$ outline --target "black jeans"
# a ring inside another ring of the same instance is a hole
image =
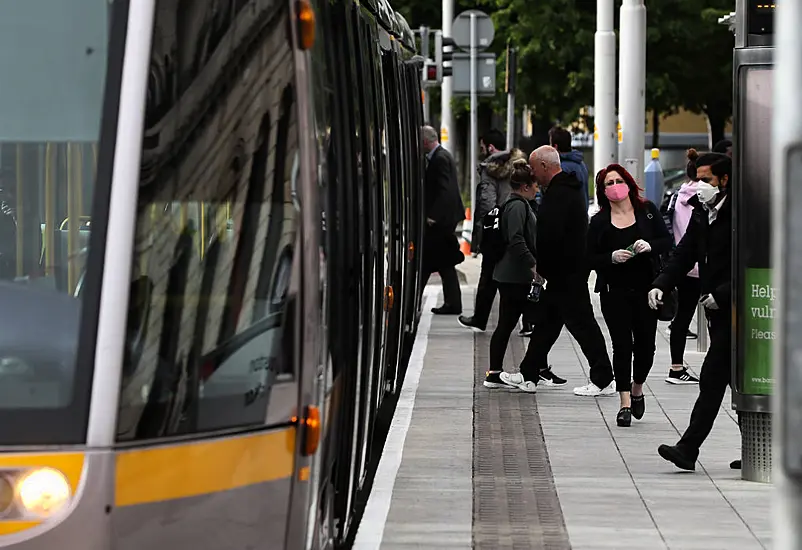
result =
[[[497,326],[491,338],[489,353],[490,371],[502,371],[504,357],[510,336],[517,324],[519,318],[534,305],[527,298],[530,288],[530,284],[516,284],[498,283],[500,296],[499,315]],[[538,377],[536,375],[533,380],[537,381]]]
[[[605,341],[595,317],[586,280],[575,278],[574,280],[550,282],[543,291],[536,309],[535,328],[521,366],[521,372],[526,380],[537,381],[539,372],[548,369],[548,354],[565,326],[578,343],[590,365],[590,380],[600,388],[606,388],[614,379],[612,367],[607,351]]]
[[[710,346],[701,368],[699,387],[699,394],[692,411],[689,424],[678,445],[690,458],[697,458],[701,446],[711,431],[725,395],[726,389],[731,379],[731,364],[730,359],[731,329],[730,314],[728,310],[707,311],[710,337]]]
[[[644,384],[654,362],[657,313],[648,306],[648,288],[640,291],[612,289],[601,293],[601,309],[611,337],[613,352],[613,366],[617,391],[629,393],[632,381],[637,384]]]
[[[473,317],[473,325],[479,328],[485,329],[487,324],[499,285],[493,278],[493,274],[497,261],[492,255],[483,254],[480,275],[476,293]]]
[[[670,347],[671,359],[672,365],[684,365],[684,353],[686,345],[686,338],[689,327],[696,310],[701,291],[701,286],[698,277],[687,277],[677,286],[678,296],[676,314],[671,324]]]

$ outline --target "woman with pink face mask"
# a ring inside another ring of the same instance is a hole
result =
[[[657,314],[648,305],[648,293],[659,270],[659,256],[671,248],[671,237],[658,209],[654,204],[641,198],[639,188],[631,175],[619,164],[611,164],[597,175],[596,188],[604,192],[596,194],[600,209],[590,221],[587,246],[589,265],[597,274],[595,291],[600,293],[602,312],[611,337],[615,378],[620,400],[620,409],[616,419],[618,426],[629,427],[633,418],[641,419],[645,412],[644,384],[654,361]]]

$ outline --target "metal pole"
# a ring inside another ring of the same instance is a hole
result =
[[[470,15],[470,141],[470,182],[471,212],[475,211],[476,203],[475,199],[476,189],[476,168],[478,132],[477,129],[477,92],[476,88],[477,70],[477,28],[476,14],[472,12]],[[472,231],[472,218],[470,225]]]
[[[455,151],[451,139],[452,131],[452,114],[451,105],[453,85],[453,81],[452,77],[444,77],[441,86],[441,145],[447,150],[453,154]],[[454,0],[442,0],[442,33],[443,37],[452,37],[452,28],[454,5]]]
[[[697,352],[707,352],[709,346],[708,341],[708,336],[706,314],[703,306],[701,304],[697,306]]]
[[[802,545],[802,478],[799,471],[800,454],[799,445],[800,414],[802,410],[802,386],[800,379],[802,341],[799,337],[800,319],[802,315],[802,296],[798,274],[802,245],[798,235],[784,232],[800,231],[799,208],[802,203],[798,161],[792,166],[789,161],[794,154],[790,147],[798,148],[802,141],[802,107],[798,96],[802,81],[802,36],[798,33],[802,20],[802,5],[798,2],[779,2],[775,11],[774,95],[771,155],[772,177],[772,197],[773,285],[779,291],[778,312],[774,319],[776,334],[773,350],[774,364],[773,372],[774,386],[772,408],[776,413],[772,442],[773,468],[771,478],[774,484],[773,521],[773,547],[778,548],[799,549]]]
[[[516,54],[516,49],[508,45],[507,52],[507,132],[506,143],[508,151],[515,146],[515,95],[517,63]]]
[[[430,58],[429,37],[429,28],[423,25],[419,30],[421,38],[421,54],[427,62]],[[430,92],[428,91],[428,87],[424,86],[422,90],[423,92],[423,106],[424,124],[430,124]]]
[[[620,31],[619,98],[619,118],[623,135],[623,141],[619,149],[619,159],[640,185],[643,186],[645,139],[645,84],[646,10],[642,0],[623,0],[620,12],[621,27]]]
[[[597,0],[597,31],[595,35],[595,52],[594,71],[595,75],[594,90],[594,175],[611,163],[617,162],[618,157],[616,113],[615,105],[616,85],[615,79],[616,71],[616,36],[614,30],[614,0]]]

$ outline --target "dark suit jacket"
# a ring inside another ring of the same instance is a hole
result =
[[[436,272],[457,265],[463,261],[464,257],[460,250],[458,241],[454,233],[457,225],[466,217],[457,179],[456,164],[451,154],[442,147],[437,147],[428,163],[425,178],[424,205],[426,217],[435,221],[433,226],[425,225],[423,260],[423,270],[430,272]]]
[[[436,149],[428,163],[425,179],[425,205],[426,217],[435,221],[437,225],[448,227],[453,231],[459,222],[465,219],[465,209],[462,201],[458,183],[456,163],[452,155],[441,146]]]

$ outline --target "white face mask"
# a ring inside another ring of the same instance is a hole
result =
[[[708,183],[704,182],[699,182],[697,186],[696,193],[697,197],[701,202],[705,204],[709,204],[714,201],[719,193],[719,188],[715,187]]]

